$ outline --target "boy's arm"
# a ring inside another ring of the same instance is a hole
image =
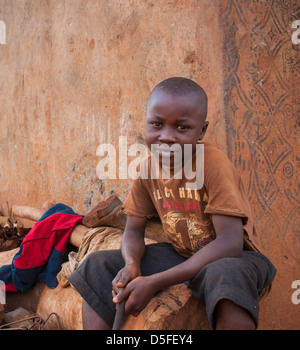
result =
[[[125,263],[125,267],[118,273],[113,281],[113,287],[123,288],[129,281],[140,275],[140,262],[144,254],[145,249],[144,236],[145,229],[147,218],[142,218],[128,215],[127,217],[126,226],[123,233],[122,242],[122,247],[121,249],[123,258]]]
[[[166,271],[159,274],[152,275],[154,285],[160,290],[175,284],[190,280],[195,277],[200,270],[209,263],[224,257],[237,257],[241,255],[243,249],[244,237],[242,219],[238,217],[216,215],[212,215],[212,219],[216,234],[216,239],[201,249],[191,257],[184,262]]]
[[[204,247],[184,262],[172,268],[162,272],[145,277],[141,276],[130,282],[125,290],[119,293],[115,302],[119,302],[130,295],[125,308],[126,313],[130,313],[136,315],[146,306],[155,293],[170,286],[190,280],[195,277],[198,272],[207,264],[223,257],[238,257],[242,253],[244,238],[242,219],[237,217],[213,215],[212,219],[216,234],[216,239]]]

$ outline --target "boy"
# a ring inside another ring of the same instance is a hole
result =
[[[70,277],[70,281],[83,297],[83,324],[85,329],[111,329],[114,317],[116,304],[125,299],[125,315],[131,314],[136,316],[143,310],[155,293],[172,285],[185,282],[191,289],[194,296],[205,302],[207,315],[213,329],[256,329],[258,321],[258,298],[261,293],[274,279],[276,271],[271,262],[256,249],[257,234],[254,227],[249,205],[239,176],[227,157],[213,146],[202,141],[208,127],[207,114],[207,97],[203,89],[193,81],[185,78],[169,78],[158,84],[152,92],[147,103],[145,137],[148,148],[154,145],[161,146],[159,153],[159,169],[168,161],[171,174],[170,179],[139,178],[133,181],[131,190],[122,208],[127,215],[127,221],[123,236],[121,251],[117,250],[92,253],[86,260]],[[169,147],[176,144],[183,150],[185,145],[191,145],[193,170],[195,166],[196,148],[200,141],[204,146],[204,184],[200,189],[192,190],[185,185],[189,181],[184,176],[177,178],[174,170],[178,162],[178,154]],[[158,214],[170,243],[160,243],[144,246],[144,232],[147,219]]]

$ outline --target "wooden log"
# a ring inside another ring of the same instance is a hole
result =
[[[44,213],[46,210],[43,208],[39,208],[28,206],[18,206],[14,205],[12,208],[12,212],[14,216],[18,217],[23,218],[34,221],[38,221]]]
[[[12,311],[19,307],[23,307],[25,309],[35,312],[37,308],[38,302],[42,292],[45,286],[45,284],[41,282],[37,282],[34,287],[27,291],[23,292],[6,292],[6,297],[5,312]],[[19,251],[19,247],[8,251],[0,252],[0,267],[6,265],[10,265],[14,256]]]
[[[40,208],[29,206],[18,206],[16,205],[12,206],[12,215],[18,217],[34,221],[38,221],[45,212],[55,204],[49,201],[45,201],[47,202],[44,202],[42,208]]]
[[[124,320],[121,329],[124,330],[202,330],[207,330],[211,329],[205,311],[205,305],[194,298],[190,290],[183,284],[178,284],[167,289],[159,293],[153,297],[147,306],[138,317],[130,316]],[[78,330],[82,329],[82,299],[78,292],[70,286],[63,289],[60,285],[53,289],[45,287],[40,297],[36,314],[43,319],[46,319],[50,313],[55,312],[59,317],[61,329],[70,330]],[[54,317],[51,321],[47,322],[46,329],[57,330],[57,321]]]
[[[45,320],[46,320],[51,313],[55,313],[59,317],[60,329],[67,330],[82,330],[82,298],[78,292],[71,286],[64,288],[59,285],[55,289],[51,289],[46,286],[43,291],[40,297],[36,312],[38,316]],[[58,330],[58,325],[56,317],[51,317],[45,326],[45,329],[52,330]]]
[[[89,229],[86,226],[82,225],[76,225],[73,230],[71,234],[70,233],[69,241],[72,245],[78,248],[82,242],[84,236]]]
[[[171,287],[155,295],[145,309],[136,318],[131,316],[124,320],[121,329],[146,330],[177,330],[210,329],[206,315],[204,305],[194,298],[190,290],[183,284],[180,284]],[[37,313],[41,318],[45,319],[50,312],[55,312],[60,317],[62,329],[69,329],[71,330],[82,329],[82,299],[78,292],[71,286],[63,288],[60,285],[54,289],[45,288],[39,301]],[[102,235],[101,244],[98,243],[97,249],[107,250],[121,248],[122,231],[115,229],[109,235],[109,229],[99,234]],[[57,325],[54,318],[47,326],[50,329],[55,329]],[[153,239],[145,238],[146,244],[154,243]]]
[[[69,238],[69,242],[76,247],[79,247],[82,241],[84,235],[87,231],[88,228],[103,226],[109,226],[124,229],[126,222],[126,215],[121,210],[122,203],[114,194],[105,201],[99,203],[83,220],[83,225],[76,225]],[[30,206],[12,206],[12,212],[14,216],[25,219],[34,221],[38,221],[45,211],[51,207],[54,204],[50,202],[45,202],[42,209]],[[168,240],[163,230],[161,223],[152,219],[147,221],[145,232],[145,236],[158,242],[167,242]]]
[[[22,218],[28,220],[34,221],[34,222],[38,221],[45,212],[52,206],[53,206],[53,203],[49,202],[45,202],[43,206],[43,208],[39,208],[28,206],[13,206],[12,209],[13,215],[16,217]],[[79,247],[82,241],[84,235],[87,231],[88,229],[86,226],[82,225],[76,225],[70,236],[69,241],[70,243],[76,247]],[[24,230],[23,225],[18,229],[20,230]]]
[[[146,330],[177,330],[210,329],[206,315],[204,305],[196,300],[192,295],[190,290],[183,284],[179,284],[161,292],[154,296],[147,306],[138,317],[129,316],[123,323],[121,329]],[[25,292],[7,293],[7,311],[13,310],[20,306],[35,313],[44,320],[53,312],[59,316],[60,324],[61,329],[75,330],[82,329],[82,298],[78,292],[71,286],[64,288],[59,285],[54,289],[50,289],[43,283],[37,283],[33,288]],[[122,235],[121,231],[117,236],[115,231],[111,238],[107,235],[103,241],[102,249],[120,248]],[[18,249],[0,253],[0,266],[9,264]],[[58,325],[56,317],[51,317],[45,325],[45,329],[58,329]],[[153,243],[152,239],[146,239],[146,243]]]
[[[206,314],[205,305],[192,296],[190,289],[185,284],[177,284],[166,289],[154,296],[144,310],[136,317],[130,316],[125,319],[121,327],[122,330],[207,330],[211,329]]]

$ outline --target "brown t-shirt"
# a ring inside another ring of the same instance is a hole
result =
[[[159,215],[167,237],[179,254],[189,257],[217,237],[212,222],[212,214],[227,215],[241,217],[243,221],[245,237],[244,249],[251,250],[258,250],[258,239],[256,230],[254,226],[250,207],[240,176],[225,154],[209,143],[201,142],[204,146],[204,185],[200,190],[187,189],[185,184],[193,181],[183,177],[179,179],[173,176],[169,179],[152,179],[150,175],[151,163],[151,155],[145,160],[148,164],[148,179],[140,177],[133,181],[131,190],[123,205],[124,212],[128,215],[150,218]]]

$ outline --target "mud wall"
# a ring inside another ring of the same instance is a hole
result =
[[[300,328],[300,308],[291,297],[295,290],[291,288],[294,280],[299,280],[300,255],[299,216],[299,157],[296,152],[299,148],[299,132],[300,74],[299,57],[300,45],[293,44],[291,37],[291,23],[300,17],[300,8],[296,6],[296,1],[222,1],[220,9],[220,24],[224,31],[224,84],[225,114],[227,130],[226,138],[228,154],[242,175],[250,199],[260,235],[262,248],[274,263],[278,271],[276,281],[273,285],[272,297],[265,300],[262,304],[261,326],[281,328]]]
[[[8,204],[41,206],[46,199],[65,203],[83,215],[113,191],[124,200],[130,187],[130,179],[100,180],[95,173],[99,158],[96,154],[97,147],[104,143],[112,143],[119,153],[119,136],[127,136],[128,145],[143,143],[144,125],[144,105],[151,90],[156,83],[169,76],[183,76],[193,78],[205,88],[209,97],[209,114],[210,126],[206,138],[225,151],[241,173],[246,186],[262,240],[263,249],[277,267],[278,274],[270,296],[262,302],[260,329],[299,329],[299,305],[292,303],[292,282],[299,279],[299,220],[297,187],[299,160],[296,155],[299,120],[299,46],[291,43],[292,22],[300,18],[295,0],[262,0],[258,1],[214,0],[195,1],[185,0],[104,1],[98,0],[0,0],[0,19],[6,23],[6,43],[0,45],[0,207],[5,214]]]

